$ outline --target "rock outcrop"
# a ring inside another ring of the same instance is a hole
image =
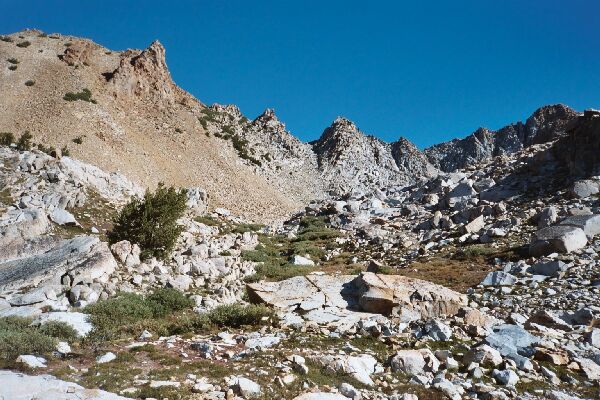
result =
[[[310,275],[292,278],[279,282],[265,282],[248,284],[248,293],[252,302],[265,303],[282,310],[295,311],[310,318],[319,312],[326,312],[330,314],[343,313],[347,310],[361,311],[371,313],[399,316],[401,320],[408,321],[455,315],[461,306],[466,304],[466,298],[457,292],[429,282],[397,275],[384,275],[365,272],[357,276],[343,275],[338,276],[318,275]]]
[[[444,171],[449,172],[501,155],[514,153],[533,144],[546,142],[557,139],[564,134],[570,122],[577,118],[578,113],[566,106],[559,104],[542,107],[534,112],[525,123],[519,122],[506,126],[496,131],[485,128],[480,128],[466,138],[458,139],[435,145],[425,149],[425,154],[433,165]]]

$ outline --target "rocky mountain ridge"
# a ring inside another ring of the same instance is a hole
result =
[[[301,208],[308,201],[358,190],[363,192],[394,185],[403,186],[435,175],[441,170],[448,172],[499,155],[512,153],[532,144],[555,139],[563,134],[565,126],[578,114],[564,105],[547,106],[536,110],[526,122],[509,125],[497,131],[481,128],[468,137],[436,145],[421,151],[403,137],[392,143],[386,143],[359,130],[354,123],[340,116],[313,142],[305,144],[292,135],[271,109],[250,121],[234,106],[215,105],[207,107],[173,82],[165,60],[165,49],[157,40],[144,50],[110,51],[86,39],[46,34],[33,30],[5,36],[9,41],[0,41],[0,54],[7,60],[14,60],[20,64],[7,63],[2,70],[1,89],[6,95],[1,103],[0,130],[11,132],[31,131],[35,140],[60,148],[67,146],[74,156],[93,163],[104,169],[124,173],[139,185],[153,187],[160,179],[184,186],[202,186],[211,193],[215,206],[223,206],[256,219],[282,217]],[[67,94],[80,95],[90,90],[90,99],[65,101]],[[85,137],[86,145],[74,146],[71,141]],[[28,47],[15,46],[20,41],[30,42]],[[24,90],[22,84],[26,81],[34,83]]]

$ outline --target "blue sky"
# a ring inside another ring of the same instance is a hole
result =
[[[480,126],[498,128],[511,122],[524,119],[540,105],[562,102],[580,110],[600,106],[600,2],[595,0],[410,1],[246,1],[53,1],[3,1],[0,28],[5,33],[30,28],[88,37],[111,49],[144,48],[157,37],[167,48],[167,61],[176,82],[204,102],[235,103],[252,119],[267,107],[272,107],[292,132],[304,140],[316,139],[337,115],[342,115],[354,121],[364,131],[388,141],[404,136],[422,147],[468,134]]]

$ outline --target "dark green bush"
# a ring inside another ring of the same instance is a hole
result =
[[[186,189],[177,190],[173,187],[166,188],[161,182],[153,194],[148,189],[142,199],[135,198],[123,208],[114,221],[114,226],[107,236],[112,244],[122,240],[128,240],[139,245],[142,250],[142,258],[146,259],[151,257],[164,258],[168,257],[174,246],[178,237],[184,228],[176,222],[184,213],[186,206]]]
[[[154,309],[154,316],[163,316],[172,311],[178,311],[190,308],[192,308],[194,304],[193,300],[192,300],[176,289],[168,288],[158,290],[148,296],[146,300],[152,304]]]
[[[0,36],[0,40],[4,42],[9,42],[7,43],[13,42],[13,39],[7,36],[2,36],[1,38]]]
[[[30,132],[26,131],[21,135],[16,144],[16,146],[17,150],[21,151],[30,150],[32,145],[31,142],[32,136]]]
[[[56,322],[48,322],[49,326],[43,325],[40,327],[35,327],[31,326],[32,319],[27,318],[15,317],[0,318],[0,359],[13,360],[21,354],[43,355],[53,351],[58,341],[57,339],[63,340],[67,340],[72,337],[72,333],[66,328],[64,323]]]
[[[13,71],[17,70],[18,66],[17,68],[17,65],[12,65],[7,68],[11,71]]]
[[[25,85],[29,87],[33,86],[35,85],[35,81],[31,80],[29,80],[25,82]]]
[[[77,137],[72,140],[74,143],[78,144],[82,144],[83,142],[83,138],[85,137],[81,135]]]
[[[24,48],[28,47],[32,44],[28,41],[24,41],[19,43],[18,42],[17,47]]]
[[[11,58],[7,59],[8,62],[15,65],[18,64],[19,64],[19,60],[15,58]]]
[[[37,146],[39,150],[55,158],[57,157],[57,153],[55,148],[50,146],[46,147],[46,146],[42,144],[38,144]]]
[[[92,99],[92,94],[90,90],[86,88],[85,88],[81,90],[83,91],[77,93],[69,92],[64,95],[63,99],[67,101],[75,101],[79,100],[89,102],[96,104],[96,100]]]
[[[43,334],[51,337],[56,338],[62,341],[72,342],[76,340],[78,336],[76,330],[71,326],[64,322],[60,321],[48,321],[40,326],[39,331]]]
[[[9,132],[1,132],[0,135],[0,145],[6,146],[10,146],[15,140],[13,133]]]
[[[61,148],[61,156],[63,156],[68,157],[70,154],[70,152],[67,146],[66,145]]]

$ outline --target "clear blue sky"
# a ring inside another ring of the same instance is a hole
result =
[[[354,121],[364,131],[390,142],[403,135],[422,147],[468,134],[480,126],[498,128],[510,122],[523,119],[541,105],[562,102],[578,109],[600,106],[600,1],[595,0],[407,1],[230,1],[63,1],[1,1],[0,28],[4,33],[30,28],[88,37],[111,49],[144,48],[154,39],[161,39],[167,50],[167,61],[176,82],[204,102],[235,103],[252,119],[267,107],[272,107],[292,132],[304,140],[314,140],[336,116],[343,115]]]

